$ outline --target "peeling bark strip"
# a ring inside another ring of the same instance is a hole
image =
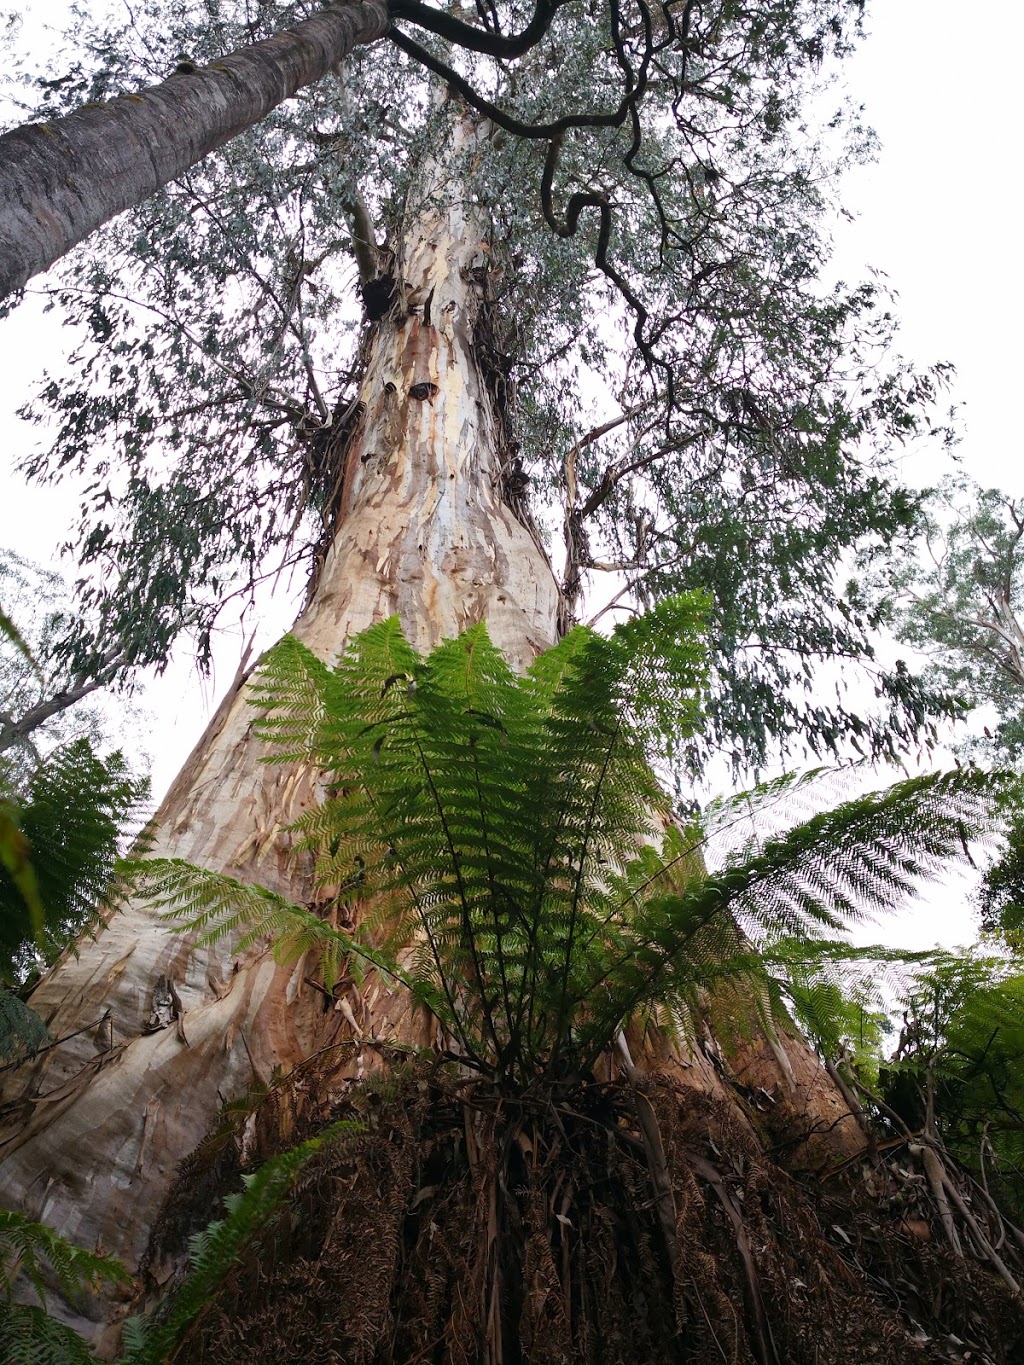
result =
[[[0,1079],[0,1188],[5,1206],[28,1210],[83,1246],[101,1245],[137,1269],[180,1160],[208,1133],[223,1102],[280,1069],[285,1073],[328,1043],[359,1034],[429,1044],[429,1027],[402,990],[373,979],[331,1008],[305,981],[309,964],[277,964],[261,944],[237,956],[228,940],[196,952],[188,936],[173,935],[152,905],[133,900],[97,935],[66,956],[33,993],[33,1004],[62,1044]],[[476,274],[487,265],[480,229],[451,169],[477,134],[472,119],[457,121],[436,161],[420,167],[419,201],[401,248],[404,286],[417,298],[433,297],[432,325],[424,324],[421,305],[380,322],[371,342],[360,396],[360,426],[349,447],[339,528],[311,601],[294,626],[297,634],[322,660],[333,660],[350,635],[395,612],[423,651],[485,619],[498,647],[521,669],[557,638],[558,587],[542,550],[501,500],[497,421],[471,346],[482,293]],[[242,684],[226,698],[157,814],[153,854],[181,858],[275,888],[301,902],[310,898],[308,866],[293,855],[290,826],[315,797],[315,775],[294,766],[263,764],[264,747],[252,733],[248,686]],[[104,1324],[124,1314],[125,1304],[100,1298],[60,1308],[55,1294],[50,1305],[112,1355],[117,1331],[104,1336]]]
[[[189,74],[177,74],[149,90],[121,95],[100,106],[88,106],[52,123],[29,124],[0,136],[0,299],[18,289],[109,219],[142,201],[263,117],[301,88],[318,80],[358,45],[370,43],[386,35],[391,24],[386,0],[360,0],[329,6],[316,16]]]
[[[309,979],[311,963],[279,964],[261,943],[238,955],[228,939],[197,950],[188,935],[172,934],[153,905],[134,899],[93,939],[84,940],[44,978],[30,1000],[60,1043],[5,1075],[0,1104],[0,1188],[3,1204],[45,1222],[83,1247],[101,1245],[135,1270],[146,1264],[147,1246],[181,1160],[207,1135],[223,1102],[343,1039],[362,1038],[343,1074],[359,1077],[382,1042],[431,1045],[435,1031],[404,990],[372,976],[331,1003]],[[406,308],[391,311],[372,332],[358,401],[358,426],[348,443],[338,528],[310,602],[295,624],[295,633],[321,660],[332,660],[351,635],[396,612],[409,638],[424,652],[482,619],[512,665],[522,670],[557,638],[558,587],[543,549],[503,500],[499,416],[474,346],[488,260],[480,224],[455,172],[481,133],[466,115],[453,121],[447,144],[419,168],[417,194],[397,253]],[[302,903],[312,896],[308,865],[294,855],[291,825],[316,797],[316,774],[295,765],[265,765],[263,746],[253,733],[248,685],[241,681],[225,699],[157,814],[153,855],[177,857],[274,889]],[[646,1071],[685,1077],[750,1127],[736,1095],[753,1087],[790,1096],[802,1122],[801,1155],[817,1140],[844,1157],[864,1148],[858,1129],[813,1053],[799,1040],[784,1038],[787,1065],[763,1038],[752,1038],[726,1063],[701,1042],[686,1056],[670,1038],[639,1026],[633,1046]],[[82,1305],[49,1303],[110,1357],[117,1351],[118,1320],[129,1308],[113,1292]],[[675,1238],[672,1194],[651,1128],[652,1169],[659,1169],[658,1212],[669,1246]],[[177,1253],[165,1250],[147,1289],[167,1283]]]

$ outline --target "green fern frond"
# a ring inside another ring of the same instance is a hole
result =
[[[92,1365],[95,1358],[83,1339],[72,1328],[50,1317],[46,1311],[46,1288],[47,1270],[56,1280],[66,1300],[76,1304],[103,1280],[131,1284],[131,1277],[117,1259],[74,1246],[50,1228],[11,1211],[0,1209],[0,1289],[4,1295],[0,1305],[0,1357],[5,1363],[24,1362],[28,1365]],[[20,1272],[39,1296],[40,1305],[24,1305],[11,1302],[14,1281]]]
[[[320,952],[322,964],[328,963],[329,989],[333,989],[341,959],[350,954],[358,956],[375,969],[411,987],[409,976],[395,960],[267,888],[243,883],[228,876],[176,859],[137,859],[121,865],[136,894],[161,910],[177,932],[194,934],[197,946],[212,944],[231,935],[237,951],[245,951],[264,938],[272,944],[278,960],[291,963],[310,951]]]
[[[15,1275],[20,1271],[29,1280],[45,1308],[44,1264],[49,1264],[66,1298],[74,1302],[103,1279],[130,1283],[131,1278],[118,1261],[111,1257],[76,1247],[44,1224],[34,1222],[15,1212],[0,1209],[0,1288],[9,1297]]]
[[[308,760],[312,757],[326,714],[325,691],[329,671],[316,655],[293,636],[287,634],[262,662],[254,684],[253,701],[264,713],[258,732],[274,745],[275,751],[270,760],[278,762]]]
[[[1024,1086],[1024,964],[1019,958],[988,955],[982,948],[957,953],[937,952],[911,976],[899,998],[903,1024],[895,1054],[884,1061],[879,1086],[898,1109],[899,1094],[932,1091],[933,1122],[947,1147],[975,1170],[983,1159],[998,1178],[1008,1182],[1007,1192],[1018,1214],[1024,1213]]]
[[[942,860],[962,856],[969,840],[987,833],[1005,778],[971,769],[910,779],[880,793],[869,794],[815,817],[785,834],[765,841],[753,858],[730,860],[720,872],[696,880],[680,895],[656,895],[660,874],[653,874],[638,891],[629,930],[634,945],[624,970],[607,969],[606,1007],[625,1019],[646,1000],[673,995],[681,961],[687,963],[686,983],[698,967],[718,982],[751,973],[765,977],[770,963],[764,952],[770,943],[794,937],[812,943],[875,910],[887,909],[918,892],[919,878],[936,870]],[[719,945],[709,951],[700,939],[712,928],[732,920],[754,951],[752,960],[744,952],[722,956]],[[588,1026],[594,1048],[607,1036],[612,1019],[597,1015]]]
[[[96,1357],[81,1336],[71,1327],[51,1317],[40,1306],[0,1303],[0,1358],[8,1365],[96,1365]]]
[[[189,1241],[190,1269],[184,1280],[153,1318],[134,1318],[125,1323],[123,1365],[156,1365],[168,1358],[187,1325],[210,1304],[216,1289],[251,1240],[266,1227],[283,1204],[303,1168],[323,1148],[362,1131],[360,1125],[347,1119],[330,1124],[317,1136],[266,1162],[252,1175],[243,1177],[245,1190],[226,1199],[227,1217],[212,1223]]]
[[[7,1064],[16,1063],[32,1055],[51,1040],[49,1033],[40,1017],[16,995],[0,984],[0,1062]]]
[[[933,955],[927,952],[911,952],[878,945],[856,947],[845,939],[810,939],[802,938],[779,939],[761,947],[761,958],[768,978],[772,1001],[780,1019],[794,1021],[827,1059],[848,1055],[875,1071],[891,1001]]]

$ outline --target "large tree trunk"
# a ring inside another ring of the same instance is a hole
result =
[[[386,0],[356,0],[352,3],[331,5],[293,28],[221,58],[209,67],[176,74],[156,87],[83,108],[61,119],[27,125],[0,136],[0,299],[18,289],[112,217],[140,203],[266,115],[301,88],[316,81],[341,62],[355,46],[372,42],[387,34],[391,21]]]
[[[235,956],[228,944],[197,952],[187,937],[173,935],[146,904],[130,903],[98,936],[61,961],[31,1000],[60,1044],[8,1077],[0,1138],[0,1202],[39,1217],[84,1247],[98,1244],[137,1267],[180,1162],[208,1131],[222,1102],[348,1033],[429,1041],[425,1020],[413,1017],[401,993],[374,980],[332,1010],[304,979],[309,967],[280,967],[266,950]],[[457,198],[451,162],[433,167],[400,256],[406,303],[378,325],[369,343],[359,423],[347,446],[338,530],[310,603],[294,630],[321,658],[331,659],[352,633],[396,611],[410,637],[422,650],[482,619],[514,665],[521,668],[557,637],[559,590],[539,540],[502,498],[500,428],[493,397],[475,358],[474,333],[484,305],[489,259],[474,222]],[[263,749],[252,733],[246,683],[226,699],[159,810],[156,854],[179,857],[308,899],[307,868],[292,855],[288,826],[315,796],[315,773],[261,763]],[[665,1042],[644,1056],[733,1104],[736,1069],[746,1083],[786,1096],[811,1127],[830,1128],[843,1152],[861,1141],[843,1103],[808,1048],[793,1041],[763,1040],[734,1060],[728,1081],[711,1045],[679,1058]],[[479,135],[465,119],[458,125],[453,158]],[[98,1326],[68,1312],[69,1319],[95,1336]],[[149,1271],[159,1283],[174,1266],[153,1264]],[[117,1305],[94,1310],[116,1317]]]

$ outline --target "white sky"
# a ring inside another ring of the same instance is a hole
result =
[[[899,296],[902,351],[918,364],[951,360],[959,370],[949,398],[962,406],[964,441],[959,450],[966,471],[979,482],[1022,491],[1014,410],[1023,371],[1019,330],[1024,311],[1024,256],[1020,244],[1019,164],[1022,129],[1019,56],[1024,47],[1024,8],[1008,0],[990,0],[983,13],[948,0],[874,0],[868,20],[870,39],[846,66],[845,84],[881,137],[878,163],[850,174],[844,198],[856,221],[838,223],[835,230],[839,270],[849,280],[862,278],[868,266],[884,271]],[[201,684],[185,658],[146,691],[145,703],[158,720],[146,744],[153,760],[154,789],[158,796],[174,775],[234,672],[239,646],[227,640],[214,683]],[[61,332],[29,302],[0,326],[0,457],[9,471],[32,446],[34,433],[13,415],[42,368],[62,346]],[[50,563],[64,527],[74,513],[73,497],[54,489],[26,489],[14,472],[6,473],[0,496],[0,544],[39,561]],[[916,948],[971,938],[970,913],[955,873],[947,887],[861,941],[879,938]],[[944,472],[938,451],[909,456],[904,475],[913,483],[931,483]],[[49,0],[44,17],[52,21],[62,0]],[[43,10],[30,8],[30,20],[38,23]]]

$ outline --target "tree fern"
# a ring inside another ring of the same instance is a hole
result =
[[[0,1285],[4,1294],[0,1309],[0,1345],[4,1362],[25,1362],[32,1365],[74,1365],[95,1360],[87,1345],[73,1329],[49,1317],[46,1311],[46,1287],[48,1274],[55,1279],[65,1297],[75,1304],[103,1279],[130,1283],[130,1276],[116,1259],[75,1246],[44,1225],[16,1213],[0,1209]],[[39,1297],[39,1305],[16,1304],[10,1300],[17,1275],[23,1275]]]
[[[18,866],[5,859],[0,866],[0,978],[17,981],[57,955],[73,937],[94,922],[102,908],[122,838],[136,820],[148,793],[148,783],[132,775],[120,753],[100,759],[84,738],[55,751],[37,766],[24,793],[3,792],[3,773],[0,769],[0,843],[3,847],[4,818],[12,823],[20,840]],[[25,885],[26,868],[31,874],[31,886]]]
[[[966,1163],[975,1168],[986,1160],[1015,1177],[1017,1208],[1024,1208],[1024,968],[1021,959],[987,955],[982,948],[960,953],[939,953],[910,979],[900,1000],[904,1022],[895,1054],[885,1062],[885,1091],[913,1128],[932,1121],[936,1134]]]
[[[904,990],[913,973],[934,956],[928,952],[909,952],[880,945],[855,947],[846,939],[807,939],[801,937],[772,940],[760,947],[760,958],[767,977],[767,987],[775,1017],[793,1019],[826,1059],[846,1058],[856,1063],[869,1076],[876,1075],[884,1037],[889,1033],[892,1002]]]
[[[244,1190],[226,1198],[227,1217],[212,1223],[189,1242],[190,1266],[187,1276],[154,1317],[130,1319],[125,1325],[122,1365],[157,1365],[168,1358],[185,1328],[211,1300],[216,1289],[251,1239],[271,1221],[286,1199],[302,1169],[323,1148],[362,1130],[349,1119],[331,1124],[314,1137],[265,1162],[253,1175],[243,1177]]]
[[[760,1007],[817,1010],[824,1030],[831,996],[838,1031],[846,1006],[807,962],[812,951],[838,965],[841,932],[852,919],[914,893],[917,880],[983,830],[1002,780],[973,770],[913,779],[845,804],[734,852],[714,875],[703,868],[704,829],[681,829],[652,767],[651,752],[669,756],[699,728],[704,666],[698,635],[702,601],[681,597],[606,637],[578,628],[540,658],[524,678],[515,676],[479,625],[420,659],[392,618],[357,636],[333,669],[290,639],[270,655],[259,685],[260,732],[284,756],[322,769],[328,795],[295,826],[315,861],[318,912],[181,864],[156,864],[147,873],[151,890],[172,915],[205,938],[238,932],[245,947],[267,934],[287,956],[318,948],[329,990],[347,953],[400,978],[431,1008],[470,1064],[515,1088],[592,1063],[630,1017],[658,1006],[685,1021],[708,988],[742,980]],[[802,960],[778,947],[798,939],[807,946]],[[336,928],[338,920],[361,926],[351,937]]]

